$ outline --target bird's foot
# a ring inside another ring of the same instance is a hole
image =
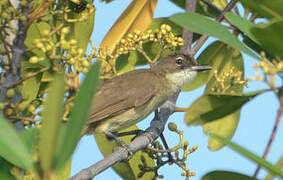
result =
[[[133,156],[133,152],[132,151],[126,143],[120,139],[119,139],[117,135],[111,132],[107,131],[105,133],[107,138],[109,139],[113,139],[114,140],[117,142],[119,146],[123,147],[128,153],[128,160]]]

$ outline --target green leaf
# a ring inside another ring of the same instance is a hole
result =
[[[8,162],[4,159],[0,157],[0,179],[7,180],[16,180],[16,178],[11,174],[11,170],[14,166]]]
[[[250,48],[259,54],[261,53],[259,52],[265,51],[260,45],[256,43],[248,37],[245,35],[243,37],[243,42]],[[266,57],[270,59],[271,59],[275,58],[269,54],[271,53],[266,52]]]
[[[263,167],[272,173],[281,177],[283,177],[283,172],[281,168],[277,166],[273,165],[264,159],[257,155],[240,146],[235,143],[234,143],[228,139],[219,135],[212,133],[208,134],[222,143],[223,143],[227,145],[242,155],[255,162],[259,165]]]
[[[229,45],[257,59],[260,59],[258,55],[255,54],[245,46],[238,40],[236,36],[235,36],[226,28],[221,24],[206,17],[198,14],[196,13],[181,13],[171,16],[169,19],[177,24],[186,28],[194,32],[196,32],[202,34],[206,34],[217,38],[221,41],[228,44]]]
[[[17,133],[13,128],[11,124],[8,123],[6,119],[0,116],[0,156],[2,157],[11,163],[14,164],[19,167],[25,169],[30,169],[33,167],[32,156],[29,152],[23,141]]]
[[[63,167],[66,162],[70,157],[75,149],[79,140],[80,140],[81,134],[87,118],[89,109],[92,103],[94,95],[99,84],[99,76],[100,62],[93,65],[84,80],[74,101],[74,107],[72,110],[68,124],[64,132],[60,135],[61,137],[58,143],[58,147],[56,153],[56,157],[55,166],[57,170]]]
[[[20,136],[25,144],[26,144],[26,146],[29,152],[32,153],[33,151],[34,146],[36,143],[38,136],[38,129],[34,127],[31,128],[23,130],[20,134]]]
[[[56,143],[57,141],[63,114],[64,106],[64,95],[65,85],[64,81],[65,81],[63,74],[59,74],[55,75],[54,80],[51,84],[49,90],[49,92],[46,104],[45,109],[42,116],[43,118],[42,123],[42,127],[40,132],[39,143],[39,154],[40,164],[45,174],[46,173],[51,169],[51,168],[54,155],[56,148]]]
[[[282,13],[283,1],[281,0],[271,0],[273,1],[267,0],[237,0],[240,1],[243,5],[243,6],[251,11],[255,14],[259,15],[259,16],[268,18],[270,19],[274,18],[282,20],[283,18],[283,11]]]
[[[154,160],[149,157],[147,153],[140,151],[139,151],[128,161],[120,162],[114,165],[113,168],[117,174],[119,174],[123,179],[136,180],[146,180],[151,179],[155,176],[153,172],[148,172],[143,175],[142,178],[138,178],[138,174],[142,171],[138,168],[139,164],[143,164],[141,162],[142,155],[144,157],[146,162],[149,167],[155,167],[155,163]],[[110,141],[106,138],[104,134],[95,134],[95,138],[96,142],[99,147],[100,151],[102,152],[104,156],[107,156],[113,152],[113,150],[119,145],[114,141]],[[122,139],[121,140],[128,144],[129,144],[134,136],[123,136],[118,138]],[[130,127],[122,131],[122,132],[126,132],[134,130],[136,130],[139,128],[135,125],[134,125]]]
[[[38,74],[37,76],[30,78],[22,82],[22,84],[17,87],[20,88],[21,96],[22,94],[23,99],[21,102],[21,107],[22,105],[23,109],[27,107],[32,101],[36,99],[39,89],[40,85],[40,81],[42,74]],[[34,65],[27,62],[27,60],[23,60],[25,61],[22,61],[22,73],[23,77],[29,73],[33,73],[40,70],[41,67],[42,69],[42,66],[38,65]]]
[[[118,57],[116,61],[116,69],[118,73],[118,74],[122,74],[126,72],[131,71],[135,69],[135,65],[133,64],[132,63],[129,58],[130,54],[129,53],[127,54],[123,54]]]
[[[227,179],[232,180],[256,180],[256,178],[244,175],[239,173],[227,171],[221,171],[217,170],[219,171],[213,171],[206,174],[202,177],[202,180],[229,180]]]
[[[253,27],[251,30],[251,31],[257,40],[258,40],[262,47],[275,56],[280,56],[278,57],[283,58],[283,49],[282,45],[283,33],[282,35],[283,29],[283,22],[282,20],[280,21],[274,21],[270,23],[263,25],[261,25],[257,27]]]
[[[257,40],[252,33],[251,30],[252,27],[256,27],[254,26],[256,25],[251,22],[231,12],[227,12],[226,14],[225,12],[225,16],[231,24],[235,26],[251,39],[256,42],[258,42]]]
[[[211,66],[213,70],[198,73],[197,77],[188,85],[181,90],[184,91],[190,91],[199,87],[205,84],[210,81],[210,80],[213,76],[214,72],[215,69],[219,69],[222,63],[227,61],[228,60],[226,59],[231,57],[229,55],[230,51],[227,51],[228,46],[221,42],[217,41],[208,46],[201,54],[196,61],[200,64],[204,64],[209,65]]]
[[[45,82],[49,83],[49,82],[53,81],[54,78],[53,73],[54,72],[48,71],[46,73],[45,71],[42,75],[41,82]]]
[[[224,117],[240,109],[243,105],[251,100],[264,91],[256,91],[256,92],[244,94],[232,95],[219,95],[207,94],[202,96],[193,103],[188,110],[187,110],[185,119],[187,124],[190,125],[195,125],[204,124]]]

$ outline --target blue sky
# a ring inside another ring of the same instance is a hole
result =
[[[252,175],[257,165],[227,147],[215,152],[210,152],[207,147],[207,142],[208,138],[203,132],[200,126],[187,127],[183,121],[184,117],[184,113],[175,113],[168,121],[178,123],[179,128],[185,131],[184,138],[189,141],[190,145],[199,145],[198,150],[189,156],[187,163],[192,172],[196,172],[196,175],[190,179],[196,180],[200,179],[205,173],[215,170],[227,170],[239,172],[248,175]],[[268,92],[257,97],[252,101],[248,103],[242,108],[241,117],[237,130],[232,140],[261,156],[267,143],[275,121],[275,118],[279,104],[275,96],[272,92]],[[115,0],[110,4],[101,3],[97,0],[95,2],[96,9],[95,26],[92,40],[98,47],[107,32],[122,12],[131,1],[129,0]],[[80,142],[73,156],[72,170],[71,174],[73,175],[82,169],[88,167],[103,158],[95,142],[93,136],[85,136]],[[154,17],[167,17],[176,13],[184,11],[167,0],[159,0],[156,9]],[[268,155],[267,160],[274,163],[282,156],[282,142],[279,141],[283,139],[282,122],[279,126],[277,135]],[[181,107],[189,107],[192,102],[202,94],[204,87],[198,89],[190,92],[181,93],[178,100],[177,105]],[[181,169],[176,167],[168,165],[160,169],[159,173],[164,175],[165,179],[183,180],[185,178],[180,175],[182,173]],[[246,71],[245,74],[246,77],[254,77],[253,65],[256,61],[243,53]],[[122,179],[110,168],[98,175],[95,179]],[[249,88],[245,89],[245,93],[268,87],[260,82],[249,82]],[[170,146],[176,145],[175,136],[166,127],[164,134]],[[148,128],[152,115],[137,125],[142,129]],[[265,176],[266,172],[261,170],[258,177],[261,179]],[[211,43],[214,39],[210,38],[207,44]],[[279,84],[279,78],[275,81]]]

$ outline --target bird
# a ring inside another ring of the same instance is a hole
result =
[[[87,128],[86,130],[87,134],[98,133],[115,133],[127,128],[143,120],[166,101],[170,98],[170,96],[194,80],[198,72],[202,71],[211,70],[210,66],[198,64],[194,58],[190,55],[186,55],[182,53],[173,53],[163,58],[155,65],[148,69],[137,69],[117,76],[104,82],[98,90],[94,98],[87,122]]]

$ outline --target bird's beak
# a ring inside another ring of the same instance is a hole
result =
[[[203,71],[210,70],[213,68],[211,66],[203,65],[194,65],[196,66],[192,66],[191,69],[194,71]]]

